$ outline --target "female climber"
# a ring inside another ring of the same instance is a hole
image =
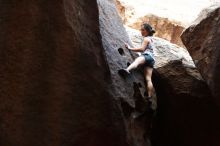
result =
[[[136,68],[141,65],[144,67],[144,74],[146,81],[146,85],[148,93],[147,101],[148,100],[152,102],[152,98],[153,90],[154,90],[151,78],[152,76],[153,68],[155,63],[154,54],[154,49],[152,37],[155,32],[151,26],[148,24],[146,23],[141,26],[141,33],[144,38],[142,43],[141,47],[137,48],[133,48],[131,47],[127,44],[125,44],[125,47],[130,50],[136,52],[141,52],[141,55],[135,59],[136,60],[125,69],[123,69],[119,70],[119,74],[124,75],[122,76],[129,75],[130,73],[130,71]]]

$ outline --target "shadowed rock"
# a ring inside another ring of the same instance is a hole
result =
[[[120,111],[112,97],[109,87],[111,83],[109,71],[106,62],[99,32],[99,22],[97,5],[96,1],[86,0],[50,0],[46,1],[40,0],[6,1],[0,0],[1,7],[0,14],[1,21],[0,26],[0,43],[1,43],[0,56],[0,145],[5,146],[83,146],[127,146],[126,133],[123,119],[120,114]]]
[[[219,106],[220,108],[220,75],[219,77],[220,71],[220,17],[220,4],[216,4],[202,11],[197,19],[193,22],[191,26],[186,29],[183,33],[181,37],[184,44],[187,48],[195,62],[197,67],[205,80],[208,84],[215,98],[216,102]]]
[[[219,144],[218,138],[217,138],[220,133],[219,129],[220,129],[218,116],[219,112],[215,103],[213,102],[211,92],[208,87],[205,81],[202,79],[200,74],[197,69],[188,66],[184,66],[181,60],[174,60],[161,67],[160,67],[155,71],[153,79],[158,99],[158,104],[157,115],[153,123],[153,130],[152,139],[153,145],[158,146],[164,145],[175,146],[198,146],[196,145],[208,146],[212,145],[214,146]]]

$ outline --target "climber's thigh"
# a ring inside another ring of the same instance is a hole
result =
[[[144,70],[145,77],[146,81],[151,81],[151,80],[153,69],[152,67],[145,67]]]
[[[145,58],[142,56],[140,56],[136,58],[134,62],[138,64],[139,65],[141,65],[145,63]]]

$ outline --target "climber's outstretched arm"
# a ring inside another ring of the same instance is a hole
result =
[[[133,48],[129,47],[126,43],[125,46],[126,48],[135,52],[143,52],[147,46],[149,42],[150,41],[146,38],[144,38],[144,40],[140,48]]]

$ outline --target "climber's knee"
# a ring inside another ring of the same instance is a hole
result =
[[[141,64],[144,64],[145,62],[145,58],[142,56],[138,56],[140,57],[136,58],[134,62],[138,65],[137,66]]]
[[[147,83],[149,82],[153,82],[152,81],[151,77],[147,76],[146,77],[145,79]]]

